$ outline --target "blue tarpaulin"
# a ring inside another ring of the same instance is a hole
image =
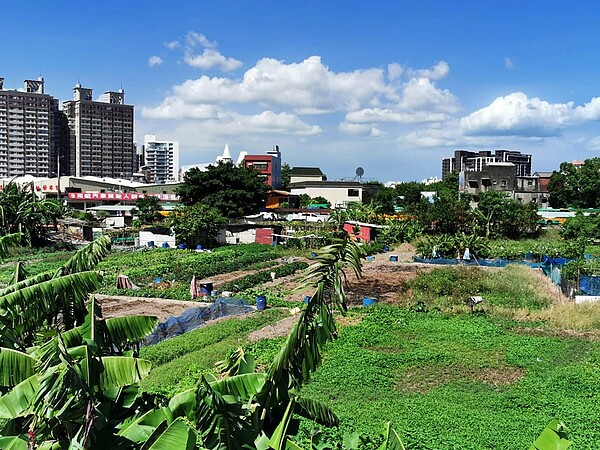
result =
[[[148,345],[155,344],[161,341],[190,331],[204,325],[206,321],[222,317],[234,315],[245,314],[256,310],[247,304],[244,300],[231,298],[217,298],[213,304],[203,307],[190,308],[178,317],[170,317],[164,322],[159,323],[157,330],[143,340],[143,345]]]
[[[595,296],[600,296],[600,277],[594,276],[590,276],[580,275],[579,280],[579,289],[584,295]]]

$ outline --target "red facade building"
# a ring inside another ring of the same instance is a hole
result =
[[[281,154],[279,151],[279,147],[276,145],[273,150],[269,151],[263,155],[244,155],[244,167],[251,167],[258,171],[265,179],[265,183],[275,189],[279,189],[281,186]]]

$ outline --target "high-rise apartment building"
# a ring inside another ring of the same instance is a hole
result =
[[[122,178],[131,178],[134,170],[135,149],[133,143],[133,127],[134,121],[133,106],[124,104],[124,93],[122,89],[117,92],[106,92],[101,101],[94,101],[92,95],[92,89],[85,88],[78,84],[74,89],[74,100],[63,102],[63,111],[67,118],[70,131],[70,174],[77,176],[92,176]]]
[[[58,101],[51,96],[44,93],[44,79],[40,78],[36,80],[25,80],[23,90],[4,90],[4,79],[0,77],[0,177],[11,177],[25,175],[44,177],[55,176],[58,172],[58,163],[59,155],[64,156],[64,149],[61,134],[64,130],[64,121],[58,107]]]
[[[145,135],[144,140],[143,155],[144,167],[143,172],[147,173],[152,182],[178,181],[179,167],[179,141],[160,141],[156,139],[156,135],[152,134],[150,135]]]
[[[532,156],[529,154],[524,154],[519,151],[502,150],[488,151],[483,151],[475,152],[464,150],[455,150],[453,158],[448,158],[442,159],[442,180],[451,172],[472,171],[482,171],[488,164],[493,163],[506,162],[513,163],[515,167],[515,176],[531,176],[531,160]]]

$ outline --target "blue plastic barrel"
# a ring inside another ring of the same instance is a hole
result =
[[[148,241],[147,244],[148,247],[154,247],[155,245],[154,241]]]
[[[392,262],[398,262],[398,256],[396,255],[390,255],[389,261]]]
[[[383,249],[384,252],[388,252],[389,250],[389,246],[387,245],[385,245]]]
[[[304,303],[308,304],[312,297],[310,296],[305,296]]]
[[[266,296],[262,295],[260,295],[256,297],[256,306],[258,310],[265,310],[266,308]]]
[[[162,244],[162,248],[169,248],[169,244],[167,242],[163,242]]]
[[[375,257],[371,255],[369,256],[367,256],[366,259],[367,261],[371,262],[375,260]]]
[[[204,247],[200,244],[199,243],[196,247],[197,250],[202,250],[203,248]]]
[[[363,300],[363,307],[366,307],[374,305],[376,303],[376,299],[374,298],[364,297]]]
[[[315,252],[311,252],[311,258],[313,258],[317,257],[317,253]]]
[[[183,244],[179,244],[179,249],[183,249],[182,250],[186,249],[186,244],[182,243]]]

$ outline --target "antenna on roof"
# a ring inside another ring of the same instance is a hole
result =
[[[362,176],[364,175],[364,170],[361,166],[357,167],[355,172],[356,174],[355,180],[358,177],[359,181],[362,180]]]

